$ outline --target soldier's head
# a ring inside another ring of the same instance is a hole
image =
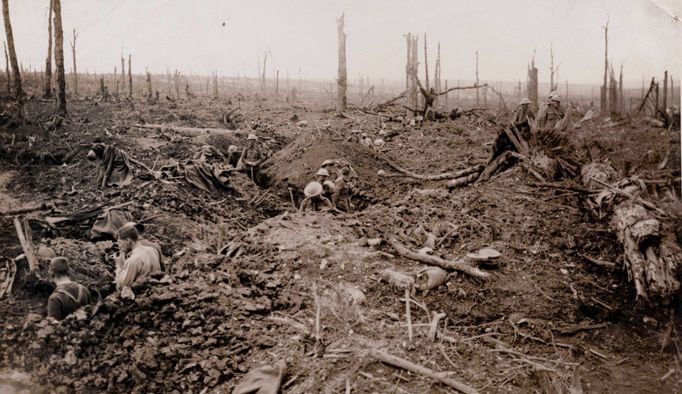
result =
[[[523,106],[527,106],[532,103],[531,102],[528,98],[524,98],[520,101],[519,105]]]
[[[248,135],[247,140],[247,144],[250,146],[255,146],[258,139],[256,135],[252,133]]]
[[[134,245],[137,241],[139,237],[138,230],[133,226],[124,226],[119,230],[118,239],[118,244],[121,251],[125,253],[131,251]]]
[[[341,169],[341,175],[345,177],[348,177],[350,174],[350,169],[346,166]]]
[[[559,106],[559,105],[561,101],[561,97],[559,93],[555,91],[554,91],[549,94],[549,104],[555,106]]]
[[[329,176],[329,172],[324,168],[320,168],[317,172],[316,174],[318,182],[323,183]]]
[[[51,259],[49,270],[53,277],[56,278],[68,277],[69,273],[69,267],[68,260],[64,257],[59,256]]]

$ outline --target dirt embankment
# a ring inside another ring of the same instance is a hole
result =
[[[434,380],[377,362],[367,350],[379,348],[436,371],[452,371],[451,377],[484,392],[522,392],[581,389],[587,392],[674,392],[680,385],[680,316],[671,309],[653,309],[635,303],[634,292],[623,273],[590,263],[585,256],[619,264],[622,252],[606,221],[595,220],[569,182],[542,187],[518,165],[484,183],[448,192],[443,182],[377,177],[378,169],[389,171],[385,157],[412,171],[434,174],[484,162],[487,145],[498,132],[494,126],[474,118],[413,127],[394,125],[400,131],[379,150],[344,141],[348,126],[319,109],[304,113],[309,127],[292,126],[293,107],[245,103],[242,112],[267,149],[276,151],[265,166],[272,185],[264,189],[253,186],[242,173],[231,178],[239,193],[212,195],[183,183],[137,178],[129,188],[97,190],[93,165],[78,153],[65,166],[26,152],[72,152],[79,145],[99,141],[115,144],[153,169],[170,160],[186,160],[205,143],[224,151],[231,144],[242,145],[246,127],[230,136],[194,138],[172,127],[221,127],[216,105],[196,101],[165,109],[165,104],[137,105],[134,114],[114,102],[93,107],[86,102],[74,103],[69,121],[49,139],[31,141],[19,130],[0,130],[4,141],[17,134],[12,152],[25,152],[0,160],[4,176],[14,170],[9,184],[11,198],[20,201],[63,201],[55,209],[29,214],[36,243],[48,245],[73,261],[74,278],[92,287],[104,287],[114,267],[108,259],[112,241],[93,243],[86,237],[90,222],[52,228],[40,224],[46,218],[101,204],[133,203],[130,210],[136,220],[146,219],[145,236],[160,242],[169,260],[168,276],[139,291],[133,302],[109,298],[56,325],[42,319],[48,288],[38,291],[33,282],[19,280],[12,298],[0,301],[2,365],[30,372],[34,383],[66,392],[172,392],[231,391],[250,369],[284,360],[288,366],[282,392],[293,393],[354,391],[361,392],[445,392],[448,388]],[[430,254],[456,262],[482,247],[494,247],[503,257],[486,282],[452,271],[437,289],[409,293],[412,340],[408,335],[405,292],[385,282],[385,269],[416,275],[425,265],[399,256],[385,241],[391,235],[414,251],[423,248],[430,232],[437,238]],[[325,159],[347,160],[358,174],[359,188],[374,200],[352,214],[290,213],[288,186],[301,189]],[[653,130],[640,127],[628,129],[627,138],[611,138],[605,129],[585,127],[572,136],[580,150],[586,141],[599,140],[601,153],[621,170],[633,157],[618,159],[620,152],[633,152],[643,143],[650,152],[639,166],[641,176],[653,180],[678,178],[679,136],[665,134],[655,142],[644,142]],[[8,217],[0,220],[0,255],[14,258],[21,252]],[[351,126],[377,134],[375,116],[355,113]],[[438,312],[443,312],[434,342],[429,336],[429,327]],[[134,127],[141,122],[168,124],[159,130]],[[38,276],[47,285],[45,259]],[[40,113],[41,104],[33,101],[31,113]],[[330,123],[329,131],[316,123]],[[664,184],[655,191],[664,195]]]

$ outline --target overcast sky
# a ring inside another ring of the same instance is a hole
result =
[[[363,74],[373,80],[404,78],[406,50],[403,33],[419,33],[420,64],[423,60],[423,33],[427,33],[431,75],[436,55],[436,43],[441,41],[442,77],[450,79],[473,79],[475,72],[475,51],[479,50],[479,74],[482,81],[525,81],[527,65],[535,48],[541,83],[549,80],[549,47],[553,45],[560,80],[575,83],[600,83],[603,69],[603,26],[609,14],[609,54],[616,69],[624,62],[625,79],[639,86],[642,77],[660,76],[665,68],[678,78],[682,67],[682,24],[652,2],[643,0],[482,0],[478,1],[460,0],[356,0],[334,1],[311,0],[62,0],[62,14],[65,36],[66,67],[71,68],[70,38],[73,27],[78,31],[77,58],[79,71],[110,72],[120,63],[120,53],[133,55],[133,72],[143,73],[146,66],[154,73],[165,73],[167,67],[186,73],[209,75],[215,69],[222,75],[257,75],[258,60],[268,50],[268,78],[273,69],[279,69],[281,79],[285,76],[311,78],[333,78],[337,71],[337,43],[336,18],[344,11],[346,15],[348,77],[354,80]],[[43,70],[47,45],[46,29],[49,0],[10,0],[10,10],[18,58],[24,64]],[[680,4],[680,0],[656,0],[664,4]]]

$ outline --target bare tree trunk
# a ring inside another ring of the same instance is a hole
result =
[[[437,49],[437,57],[435,65],[434,78],[434,85],[435,89],[437,92],[441,92],[441,65],[440,46],[440,42],[438,42]]]
[[[428,61],[427,50],[427,37],[425,32],[424,37],[424,58],[425,78],[425,87],[428,92],[430,86],[429,83]]]
[[[600,103],[601,105],[601,112],[605,113],[607,109],[607,91],[608,87],[607,83],[608,69],[608,27],[609,21],[607,17],[606,25],[602,28],[604,29],[605,51],[604,73],[603,78],[603,85],[601,91]]]
[[[60,115],[66,115],[67,111],[66,102],[66,87],[64,61],[63,38],[63,34],[61,14],[61,0],[53,0],[54,22],[54,33],[56,76],[57,88],[57,113]]]
[[[114,72],[114,80],[116,85],[115,92],[115,99],[118,100],[119,94],[119,82],[117,72],[117,68],[115,65]]]
[[[4,24],[7,38],[7,47],[9,55],[9,62],[11,66],[14,86],[14,92],[16,101],[19,106],[18,114],[22,119],[24,113],[23,108],[24,98],[25,94],[23,90],[19,66],[16,55],[10,18],[8,0],[2,0]]]
[[[170,97],[171,97],[172,93],[171,89],[172,84],[170,71],[168,67],[167,68],[167,96]]]
[[[342,14],[338,20],[337,18],[338,42],[338,66],[337,89],[337,114],[341,114],[346,110],[347,104],[347,79],[346,56],[346,39],[347,37],[344,30],[345,14]]]
[[[476,73],[475,78],[476,76],[476,81],[475,85],[477,86],[476,91],[476,105],[479,106],[480,104],[479,89],[478,87],[479,83],[478,64],[478,51],[476,51]]]
[[[43,95],[44,98],[52,98],[52,89],[51,85],[52,81],[52,46],[53,40],[52,33],[53,35],[52,22],[53,2],[54,1],[50,0],[48,18],[48,51],[46,59],[45,74],[44,94]]]
[[[121,90],[123,95],[124,95],[126,82],[125,79],[126,72],[125,67],[125,59],[123,56],[123,54],[121,54]]]
[[[150,73],[147,68],[145,71],[146,75],[147,92],[147,96],[148,100],[152,100],[153,96],[152,86],[151,73]]]
[[[264,97],[265,96],[266,90],[266,70],[267,56],[267,52],[265,52],[264,57],[262,74],[261,81],[261,93]]]
[[[133,55],[129,54],[128,59],[128,68],[129,88],[129,96],[132,100],[133,94],[133,90],[132,71],[132,56]]]
[[[550,91],[551,93],[554,89],[554,66],[553,51],[552,44],[550,44]]]
[[[275,98],[278,98],[279,82],[279,70],[276,70],[275,87]]]
[[[445,105],[446,111],[449,107],[449,94],[450,93],[445,93]],[[445,81],[444,90],[447,92],[448,88],[448,81],[446,78]]]
[[[565,100],[568,104],[569,102],[569,85],[567,79],[565,82]]]
[[[71,43],[72,54],[73,64],[73,68],[74,90],[74,96],[78,98],[78,76],[77,72],[76,51],[76,40],[78,35],[77,34],[75,29],[73,29],[73,40]]]
[[[214,99],[218,99],[219,97],[218,80],[217,75],[217,71],[215,71],[213,81],[213,93]]]
[[[613,115],[614,114],[618,113],[618,101],[617,84],[614,71],[612,66],[610,72],[609,84],[608,95],[609,113]]]
[[[416,36],[412,36],[411,60],[410,77],[410,107],[414,109],[418,108],[419,106],[418,100],[419,96],[419,92],[417,83],[418,67],[418,35],[414,35]]]
[[[535,51],[529,69],[528,67],[527,90],[527,94],[529,99],[533,105],[537,109],[538,107],[538,70],[535,66],[534,60],[535,56]]]
[[[11,88],[11,83],[12,81],[10,71],[10,64],[7,47],[6,42],[3,42],[5,55],[6,67],[7,89],[8,95],[11,94],[12,89]]]
[[[623,94],[623,64],[621,64],[619,76],[618,87],[618,103],[619,112],[623,113],[624,111],[625,113],[625,106]]]
[[[667,102],[668,82],[668,73],[667,69],[664,73],[663,95],[662,106],[662,110],[665,112],[667,109]]]
[[[176,95],[175,95],[177,100],[181,99],[180,98],[180,74],[176,69],[175,72],[174,79],[174,83],[175,91]]]

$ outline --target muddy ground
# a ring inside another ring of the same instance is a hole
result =
[[[544,188],[520,166],[512,167],[485,183],[448,191],[444,182],[377,176],[379,170],[391,171],[387,159],[417,173],[432,174],[483,164],[505,114],[492,111],[482,116],[411,126],[353,109],[342,119],[314,99],[294,104],[248,97],[243,101],[197,99],[175,103],[73,101],[62,127],[52,132],[41,129],[51,120],[52,104],[34,99],[27,105],[32,124],[4,126],[0,132],[0,211],[43,202],[57,202],[55,208],[28,214],[35,243],[48,246],[71,259],[75,279],[106,295],[113,276],[112,241],[91,242],[87,235],[93,220],[51,228],[43,219],[102,204],[109,206],[133,200],[129,210],[135,219],[145,221],[145,236],[160,243],[170,261],[166,276],[141,290],[133,302],[110,297],[57,325],[43,319],[51,284],[46,278],[47,260],[42,260],[38,274],[26,274],[21,261],[12,296],[0,300],[0,384],[11,381],[15,390],[71,392],[229,392],[250,369],[284,360],[287,364],[282,393],[328,392],[389,393],[453,392],[448,386],[372,359],[367,350],[375,347],[432,369],[449,372],[452,377],[482,392],[682,392],[680,297],[667,306],[654,307],[636,300],[634,290],[621,271],[589,264],[584,255],[621,264],[622,248],[608,228],[608,219],[596,220],[567,179]],[[180,181],[162,182],[141,174],[128,188],[97,189],[95,165],[84,158],[88,146],[96,141],[114,144],[154,170],[167,161],[188,159],[203,145],[210,144],[225,152],[230,144],[242,145],[251,131],[272,154],[266,186],[256,188],[244,174],[232,175],[233,190],[215,196]],[[680,133],[647,127],[636,120],[596,119],[569,133],[576,158],[585,163],[597,152],[622,172],[635,171],[641,178],[657,181],[650,197],[669,212],[679,212]],[[487,245],[503,253],[488,282],[450,271],[445,284],[429,292],[416,291],[411,297],[412,341],[408,337],[404,293],[381,278],[385,268],[414,273],[425,265],[398,256],[385,239],[396,234],[412,251],[423,247],[417,227],[443,235],[433,253],[454,261]],[[325,159],[346,159],[359,174],[356,213],[297,213],[290,200],[300,203],[301,189]],[[10,216],[0,217],[0,255],[12,259],[22,253]],[[179,127],[224,128],[222,113],[239,105],[245,120],[236,131],[186,132]],[[393,134],[381,148],[371,148],[345,140],[353,128],[377,137]],[[445,314],[435,341],[428,338],[428,324],[437,311]],[[228,243],[236,253],[218,254]]]

